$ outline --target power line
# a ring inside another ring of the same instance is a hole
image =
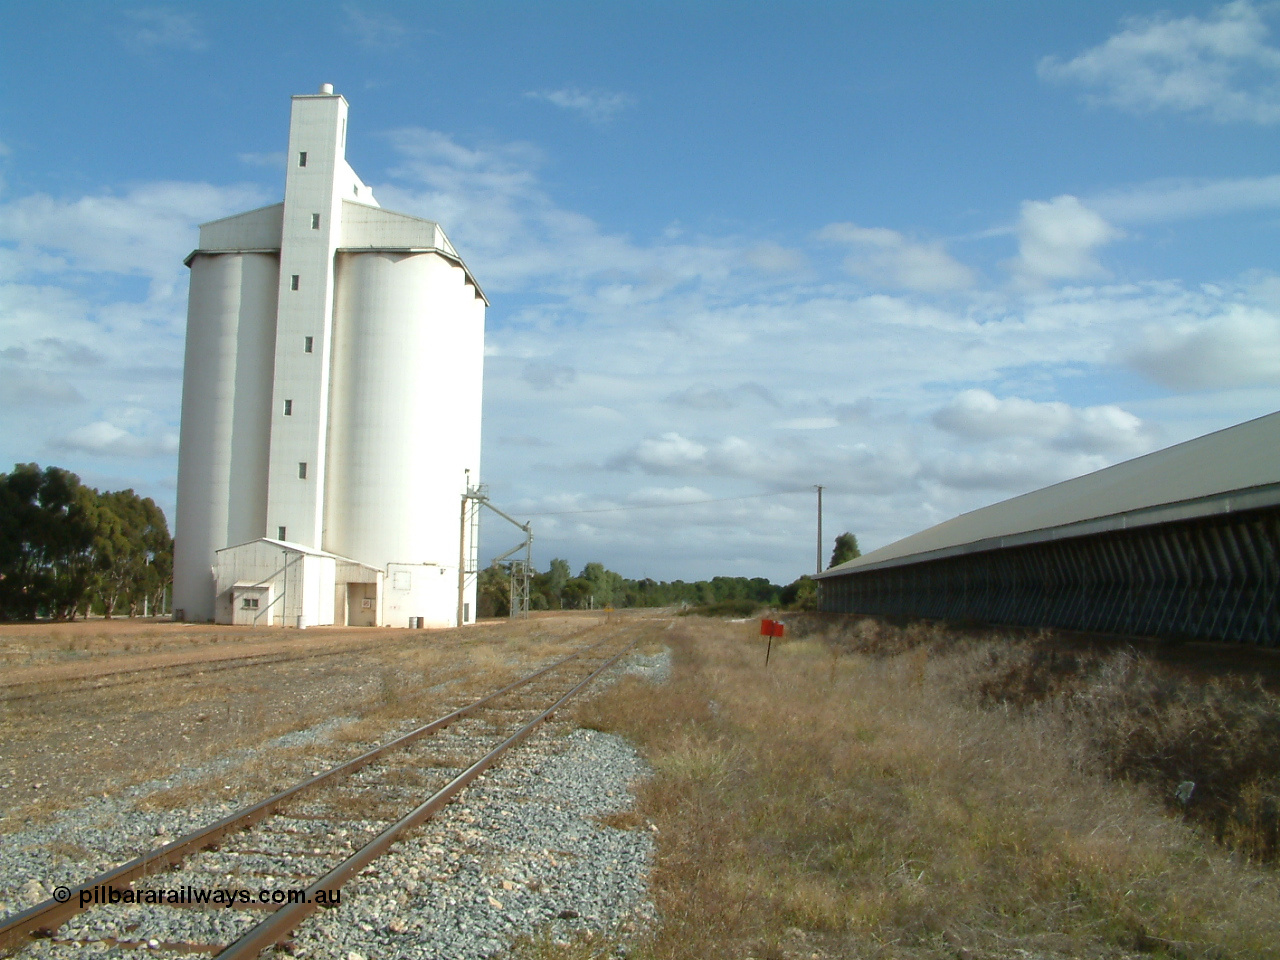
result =
[[[809,489],[792,489],[751,495],[656,504],[640,504],[620,507],[546,512],[522,513],[526,517],[541,517],[623,512],[638,510],[673,508],[704,504],[749,500],[792,495],[811,492]]]

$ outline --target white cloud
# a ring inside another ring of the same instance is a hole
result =
[[[830,441],[817,442],[795,435],[769,440],[731,436],[704,442],[670,431],[657,437],[649,437],[605,461],[607,470],[665,476],[748,480],[772,490],[807,489],[819,481],[836,491],[886,494],[911,483],[918,468],[916,457],[908,448],[888,441],[874,448],[862,443],[846,444]]]
[[[1017,443],[974,451],[962,449],[946,451],[935,455],[922,467],[921,475],[925,481],[935,483],[946,489],[964,494],[979,491],[994,492],[996,497],[985,496],[976,505],[1035,489],[1101,469],[1113,463],[1114,459],[1102,455],[1079,453],[1066,455],[1029,443]]]
[[[747,403],[756,403],[774,407],[778,406],[778,401],[771,391],[761,385],[747,382],[739,384],[729,389],[696,385],[669,395],[665,398],[666,402],[681,407],[708,412],[733,410]]]
[[[802,417],[782,421],[777,425],[780,429],[795,430],[825,430],[839,426],[840,422],[836,417]]]
[[[219,187],[200,183],[161,182],[134,186],[122,195],[103,194],[66,200],[36,193],[0,205],[0,240],[18,244],[19,253],[30,250],[35,256],[52,252],[66,258],[72,268],[170,278],[182,270],[181,260],[198,242],[197,224],[260,205],[266,201],[260,189],[252,186]]]
[[[553,90],[529,91],[524,95],[529,98],[549,103],[562,109],[578,113],[594,123],[605,123],[612,119],[621,111],[634,103],[634,98],[624,93],[596,89],[586,90],[575,87]]]
[[[158,437],[139,437],[107,421],[99,421],[76,429],[53,442],[54,448],[64,451],[90,454],[95,456],[132,458],[141,457],[172,456],[177,450],[177,435],[169,434]]]
[[[746,250],[744,254],[748,265],[769,273],[795,273],[804,269],[807,264],[807,259],[801,251],[787,248],[773,242],[762,242]]]
[[[637,490],[628,495],[628,501],[637,504],[685,504],[712,499],[706,491],[694,486],[672,487],[645,487]]]
[[[367,48],[382,48],[399,46],[408,35],[408,30],[398,19],[385,13],[364,10],[354,4],[344,4],[342,9],[345,15],[347,31],[352,34],[359,44]]]
[[[564,318],[564,307],[589,317],[657,302],[678,287],[733,278],[742,293],[786,282],[787,274],[753,267],[746,252],[760,245],[757,237],[748,242],[735,238],[682,242],[664,239],[645,245],[621,235],[607,233],[592,219],[558,205],[537,180],[540,153],[526,143],[510,143],[478,148],[464,146],[444,133],[410,128],[391,135],[402,161],[392,173],[398,183],[376,186],[383,205],[441,222],[489,292],[538,289]]]
[[[65,380],[56,380],[46,375],[33,375],[22,371],[4,370],[0,380],[0,408],[13,409],[29,408],[36,409],[77,405],[85,403],[85,397],[72,383]]]
[[[162,8],[126,10],[123,15],[132,23],[124,28],[125,39],[135,48],[201,51],[206,49],[208,45],[198,21],[194,14]]]
[[[523,374],[523,379],[537,390],[552,390],[566,387],[574,382],[576,378],[576,372],[573,367],[560,364],[536,362],[526,364]]]
[[[863,259],[858,282],[822,265],[829,259],[813,236],[795,242],[779,231],[711,234],[692,228],[633,237],[607,227],[561,202],[539,179],[540,153],[526,143],[471,144],[433,131],[409,130],[391,136],[401,162],[379,194],[386,206],[441,221],[494,301],[487,334],[484,477],[500,505],[553,510],[768,494],[759,501],[539,520],[539,563],[558,553],[639,575],[696,576],[735,570],[789,580],[811,563],[812,500],[785,493],[824,483],[829,526],[856,531],[867,549],[963,511],[1140,452],[1155,427],[1100,399],[1077,408],[1019,398],[1052,396],[1054,381],[1137,360],[1138,332],[1201,327],[1238,299],[1265,304],[1265,277],[1250,288],[1159,282],[974,290],[974,276],[936,244],[853,224],[833,225],[822,242],[838,241]],[[195,244],[195,223],[274,200],[248,188],[154,183],[85,198],[27,197],[0,204],[0,284],[0,375],[53,384],[49,403],[7,409],[4,449],[16,459],[36,459],[27,438],[61,437],[60,462],[79,471],[117,455],[168,477],[174,465],[165,440],[176,431],[185,280],[179,259]],[[1021,228],[1023,277],[1097,271],[1096,250],[1116,233],[1090,206],[1061,198],[1032,207]],[[971,384],[985,387],[985,397],[956,398]]]
[[[1115,405],[1076,408],[1059,401],[1042,402],[1016,397],[1000,399],[983,389],[969,389],[960,393],[946,406],[937,411],[931,419],[939,428],[968,440],[1030,439],[1046,443],[1056,449],[1094,454],[1117,454],[1136,455],[1149,449],[1152,439],[1150,428],[1139,418]]]
[[[1178,178],[1159,180],[1128,189],[1106,193],[1090,199],[1089,206],[1111,220],[1134,223],[1154,222],[1217,216],[1252,210],[1272,210],[1280,208],[1280,175],[1262,177],[1222,179],[1216,180]]]
[[[1125,360],[1157,382],[1174,389],[1195,389],[1260,385],[1280,385],[1280,314],[1254,306],[1234,304],[1218,315],[1205,319],[1184,319],[1169,323],[1147,325],[1138,343],[1127,351]]]
[[[1259,7],[1246,0],[1236,0],[1219,8],[1208,18],[1189,16],[1177,19],[1164,15],[1126,20],[1126,29],[1065,63],[1054,56],[1043,59],[1038,67],[1041,78],[1079,84],[1098,92],[1097,100],[1135,112],[1168,109],[1225,122],[1241,121],[1267,125],[1280,121],[1280,49],[1267,43],[1269,32]]]
[[[280,170],[284,169],[287,157],[283,151],[275,151],[262,153],[244,152],[237,154],[237,158],[241,163],[251,166],[263,167]]]
[[[659,437],[644,439],[631,450],[612,460],[610,465],[615,469],[637,468],[648,473],[665,474],[682,474],[704,472],[708,466],[708,456],[711,452],[707,446],[674,432],[668,432]],[[730,445],[741,445],[742,441],[732,438],[724,442]]]
[[[1023,201],[1017,231],[1020,254],[1007,265],[1023,281],[1033,285],[1052,280],[1079,279],[1104,273],[1094,256],[1094,249],[1122,236],[1121,232],[1107,223],[1099,214],[1085,206],[1075,196],[1063,195],[1048,201]]]
[[[910,241],[902,234],[886,228],[864,228],[848,222],[830,224],[818,232],[817,239],[849,245],[852,251],[844,262],[845,269],[852,274],[900,288],[934,292],[967,288],[974,282],[972,271],[952,258],[939,243],[918,243]]]

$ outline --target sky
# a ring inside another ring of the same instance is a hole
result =
[[[282,199],[290,97],[329,83],[350,102],[348,160],[386,208],[439,221],[492,302],[487,315],[482,476],[496,505],[533,523],[536,563],[598,561],[628,577],[764,576],[783,584],[815,568],[815,484],[824,486],[824,566],[837,532],[854,531],[865,552],[967,511],[1280,409],[1280,4],[1264,2],[705,2],[246,3],[152,4],[0,2],[0,471],[19,461],[66,467],[100,490],[130,487],[156,500],[173,520],[188,275],[181,261],[197,244],[199,224]],[[513,546],[516,532],[493,519],[482,530],[482,559]]]

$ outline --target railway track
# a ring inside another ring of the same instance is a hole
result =
[[[60,887],[53,898],[0,921],[0,953],[11,954],[37,938],[75,950],[96,943],[243,960],[272,945],[288,943],[293,931],[313,912],[341,901],[341,887],[441,808],[634,646],[642,632],[634,626],[621,626],[573,654],[465,706],[242,810],[72,887]]]
[[[238,670],[300,660],[345,655],[374,648],[367,647],[354,650],[336,650],[310,654],[261,654],[203,663],[166,665],[132,668],[98,676],[79,677],[53,681],[25,681],[0,687],[0,703],[6,703],[99,691],[154,682],[158,677],[167,680],[177,680],[230,670]]]
[[[318,650],[304,648],[239,655],[221,655],[215,658],[201,658],[142,666],[100,667],[101,672],[83,675],[37,679],[0,679],[0,703],[46,698],[153,682],[158,677],[170,680],[296,661],[348,656],[352,654],[385,649],[389,646],[408,646],[422,641],[417,635],[400,639],[379,638],[371,641]]]

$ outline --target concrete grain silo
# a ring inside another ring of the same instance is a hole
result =
[[[382,209],[345,160],[347,102],[326,84],[317,95],[293,97],[284,203],[202,225],[199,248],[186,261],[192,270],[179,461],[174,610],[186,619],[305,625],[336,623],[443,626],[474,620],[475,582],[460,575],[459,561],[473,553],[472,524],[462,509],[462,494],[478,482],[485,297],[437,223]],[[279,569],[265,574],[264,558],[279,555]]]

